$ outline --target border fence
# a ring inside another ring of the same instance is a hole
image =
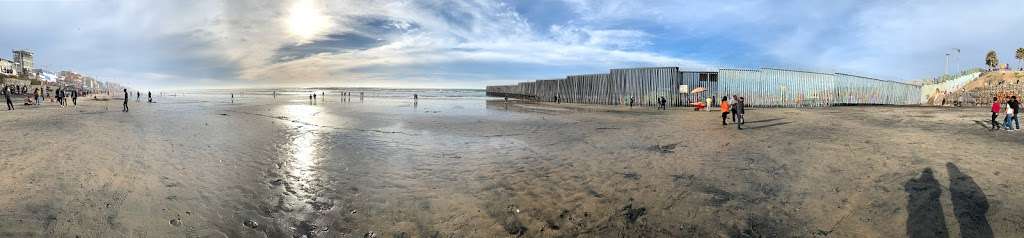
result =
[[[561,79],[540,80],[510,85],[488,86],[486,92],[488,96],[507,97],[552,102],[618,105],[634,104],[640,106],[656,106],[657,98],[664,97],[674,106],[688,105],[692,102],[699,102],[711,96],[714,105],[724,96],[737,95],[743,97],[748,105],[756,107],[821,107],[843,105],[916,105],[921,103],[922,93],[921,86],[840,73],[823,73],[769,68],[755,69],[721,69],[717,71],[679,71],[678,67],[651,67],[643,68],[611,69],[608,74],[571,75]]]

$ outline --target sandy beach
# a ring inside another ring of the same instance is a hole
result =
[[[1024,132],[989,131],[987,108],[885,107],[843,107],[808,109],[748,109],[746,131],[720,125],[720,113],[605,106],[510,102],[480,99],[393,99],[352,97],[349,102],[331,94],[314,104],[302,96],[237,96],[233,104],[227,95],[157,97],[158,103],[131,102],[131,113],[120,113],[120,101],[96,101],[80,98],[78,108],[58,109],[52,105],[0,112],[0,210],[0,237],[347,237],[906,237],[910,235],[1017,237],[1024,231]]]

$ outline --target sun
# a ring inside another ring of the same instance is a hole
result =
[[[291,4],[288,10],[287,15],[284,20],[284,24],[288,34],[296,40],[298,44],[303,44],[308,43],[325,33],[333,26],[331,18],[323,12],[320,4],[315,0],[297,0]]]

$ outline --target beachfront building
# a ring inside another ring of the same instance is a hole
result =
[[[663,97],[672,105],[680,106],[703,101],[710,96],[715,104],[723,96],[739,95],[743,97],[748,105],[758,107],[787,107],[857,105],[911,105],[920,103],[921,86],[841,73],[824,73],[779,69],[722,69],[715,71],[681,71],[676,67],[650,67],[646,68],[613,69],[607,74],[572,75],[559,79],[538,80],[511,85],[487,86],[486,93],[491,96],[516,98],[552,102],[622,105],[631,103],[641,106],[656,106],[657,99]]]
[[[76,88],[84,88],[86,76],[76,73],[72,71],[60,71],[57,76],[57,82],[65,86]]]
[[[5,59],[0,58],[0,78],[14,78],[18,77],[20,71],[21,71],[19,66],[12,61]]]
[[[21,67],[19,73],[24,74],[29,74],[34,68],[34,64],[33,55],[34,55],[31,51],[25,50],[12,50],[13,56],[13,62]]]

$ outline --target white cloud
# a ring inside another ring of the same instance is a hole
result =
[[[908,80],[942,74],[945,54],[955,47],[961,49],[960,63],[964,68],[981,66],[985,52],[994,49],[1001,53],[1003,62],[1012,61],[1013,49],[1024,46],[1024,32],[1017,29],[1024,25],[1023,2],[1018,0],[921,2],[915,1],[863,1],[851,0],[829,1],[689,1],[683,2],[668,0],[563,0],[585,21],[592,24],[613,25],[625,22],[649,22],[686,35],[735,40],[744,43],[768,56],[775,62],[751,62],[756,64],[800,67],[826,71],[835,70],[872,75],[899,80]]]
[[[216,46],[211,49],[225,59],[240,64],[239,78],[248,80],[297,81],[303,82],[316,81],[358,80],[367,73],[355,73],[355,70],[384,66],[400,70],[400,65],[446,64],[464,62],[500,62],[545,65],[597,65],[611,67],[626,65],[688,65],[704,67],[700,62],[641,51],[643,47],[649,45],[648,34],[639,30],[595,29],[583,27],[554,27],[551,32],[558,37],[549,37],[547,32],[535,32],[528,21],[504,3],[489,1],[454,0],[432,2],[410,1],[386,1],[370,3],[358,1],[330,2],[323,5],[332,16],[334,28],[317,36],[350,32],[358,32],[365,19],[385,19],[400,34],[378,35],[385,43],[370,49],[324,52],[305,58],[291,60],[273,59],[276,50],[285,45],[310,43],[274,33],[281,31],[272,19],[281,19],[282,8],[287,8],[291,2],[276,4],[228,4],[218,16],[213,27],[204,30],[211,34],[206,39]],[[574,34],[578,39],[569,39]]]
[[[1024,24],[1024,1],[996,0],[979,3],[965,1],[917,2],[895,1],[780,1],[758,0],[688,1],[662,0],[563,0],[569,8],[554,3],[542,13],[529,16],[559,15],[550,19],[529,19],[515,11],[517,2],[480,0],[376,0],[314,0],[190,1],[186,3],[150,0],[131,1],[84,1],[0,2],[2,9],[10,9],[0,27],[27,35],[0,35],[0,40],[12,48],[38,48],[40,63],[75,69],[88,64],[82,69],[144,85],[201,79],[205,82],[240,79],[247,84],[316,83],[352,84],[398,82],[408,79],[418,82],[449,83],[462,80],[503,81],[529,74],[506,75],[499,66],[489,75],[484,70],[459,68],[452,65],[479,63],[529,65],[537,69],[594,70],[616,67],[667,65],[704,69],[716,64],[766,65],[821,70],[836,70],[893,79],[913,79],[942,73],[943,55],[951,48],[960,48],[962,66],[981,66],[985,50],[996,49],[1004,62],[1014,62],[1013,50],[1024,45],[1024,31],[1015,29]],[[321,47],[294,54],[279,54],[282,48],[301,48],[348,33],[375,40],[366,47],[344,48]],[[304,1],[311,18],[291,18],[295,1]],[[310,29],[289,28],[289,19],[296,23],[313,22]],[[719,55],[739,55],[735,62],[721,62]],[[696,54],[685,51],[697,48],[721,51]],[[60,55],[65,53],[90,60],[78,60]]]

